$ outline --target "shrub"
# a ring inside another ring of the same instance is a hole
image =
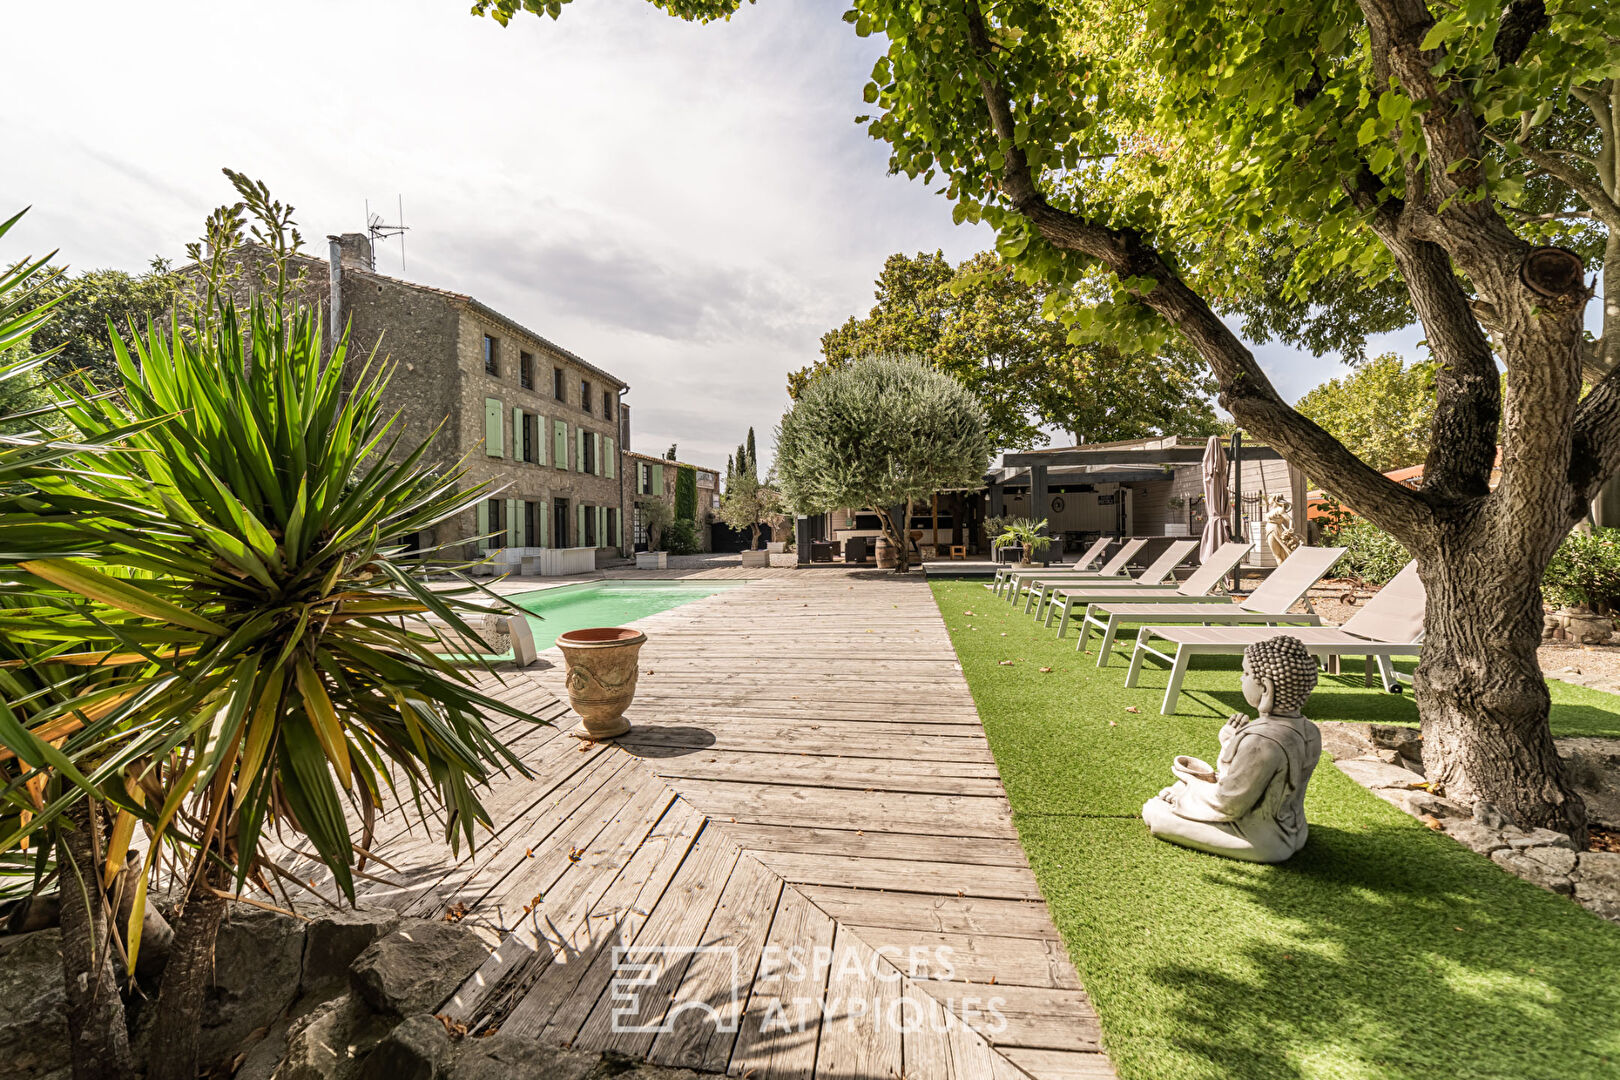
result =
[[[1602,615],[1620,610],[1620,529],[1595,529],[1588,533],[1571,533],[1560,545],[1548,566],[1543,579],[1543,596],[1556,607],[1583,603]]]
[[[1348,549],[1336,566],[1336,571],[1344,576],[1358,579],[1372,585],[1382,585],[1398,574],[1412,558],[1400,542],[1364,519],[1349,517],[1323,529],[1322,543],[1326,546],[1342,546]]]
[[[690,555],[700,553],[701,549],[696,523],[688,519],[676,519],[663,528],[661,537],[663,549],[673,555]]]
[[[674,496],[676,518],[680,520],[695,521],[697,516],[697,503],[696,470],[688,466],[678,466]]]

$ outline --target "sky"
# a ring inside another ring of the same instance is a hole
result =
[[[786,404],[785,375],[815,360],[821,333],[871,308],[873,281],[889,253],[942,250],[955,262],[993,244],[987,228],[951,224],[951,203],[921,183],[887,175],[887,150],[853,122],[880,39],[857,39],[832,0],[764,0],[723,25],[693,26],[666,17],[642,0],[579,0],[557,21],[526,16],[506,27],[468,14],[469,0],[285,0],[254,4],[210,0],[7,5],[8,75],[14,100],[38,99],[3,120],[7,150],[0,162],[0,211],[33,206],[0,253],[0,263],[55,249],[72,269],[144,269],[155,254],[179,260],[211,208],[235,200],[221,166],[267,181],[274,196],[292,204],[312,254],[324,256],[326,234],[363,231],[366,200],[391,223],[404,203],[403,277],[470,294],[631,383],[632,447],[719,468],[752,425],[765,445]],[[1289,401],[1345,368],[1274,343],[1256,348],[1260,361]],[[379,245],[377,271],[402,275],[400,241]],[[1410,331],[1386,342],[1411,355],[1417,335]]]

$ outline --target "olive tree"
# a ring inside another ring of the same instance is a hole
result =
[[[1600,0],[1312,0],[1258,6],[1211,0],[852,0],[843,16],[859,35],[888,39],[864,90],[871,133],[891,146],[890,170],[937,184],[960,221],[985,221],[998,231],[997,250],[1027,276],[1062,285],[1074,332],[1100,340],[1186,343],[1211,367],[1225,409],[1342,501],[1401,541],[1414,555],[1427,592],[1425,651],[1414,681],[1432,790],[1463,801],[1490,800],[1521,823],[1585,834],[1586,808],[1567,780],[1550,735],[1548,690],[1538,664],[1542,569],[1620,459],[1620,75],[1616,63],[1620,7]],[[1336,281],[1404,291],[1436,364],[1434,416],[1421,491],[1393,483],[1281,398],[1248,345],[1220,317],[1256,296],[1263,256],[1280,248],[1287,269],[1278,291],[1297,305]],[[1601,336],[1585,333],[1586,262],[1600,261],[1606,288]],[[655,0],[678,18],[727,18],[741,0]],[[521,10],[560,15],[564,0],[481,0],[474,8],[504,19]],[[1500,447],[1500,483],[1490,485]]]
[[[817,514],[841,508],[869,508],[878,515],[885,535],[899,552],[898,571],[907,569],[909,561],[905,535],[914,502],[942,489],[980,486],[992,453],[987,417],[976,396],[952,378],[915,356],[873,356],[827,372],[809,384],[783,418],[777,432],[777,469],[783,498],[797,514]]]

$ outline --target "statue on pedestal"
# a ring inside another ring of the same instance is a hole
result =
[[[1255,719],[1235,714],[1219,732],[1220,752],[1215,766],[1186,755],[1176,757],[1171,770],[1179,779],[1143,805],[1143,817],[1154,836],[1187,847],[1243,861],[1274,863],[1286,860],[1304,845],[1309,834],[1303,806],[1307,785],[1321,753],[1321,733],[1301,712],[1317,682],[1317,664],[1297,637],[1281,635],[1252,644],[1244,652],[1242,690],[1245,698],[1259,713]]]

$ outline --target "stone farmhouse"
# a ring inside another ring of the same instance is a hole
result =
[[[624,462],[623,469],[631,483],[633,509],[631,518],[632,530],[631,537],[634,550],[645,551],[648,545],[648,536],[640,514],[642,500],[661,496],[674,504],[677,478],[681,469],[691,469],[695,474],[697,499],[696,514],[699,541],[705,552],[711,547],[711,527],[718,515],[721,493],[719,472],[711,468],[634,452],[627,449],[623,454]]]

